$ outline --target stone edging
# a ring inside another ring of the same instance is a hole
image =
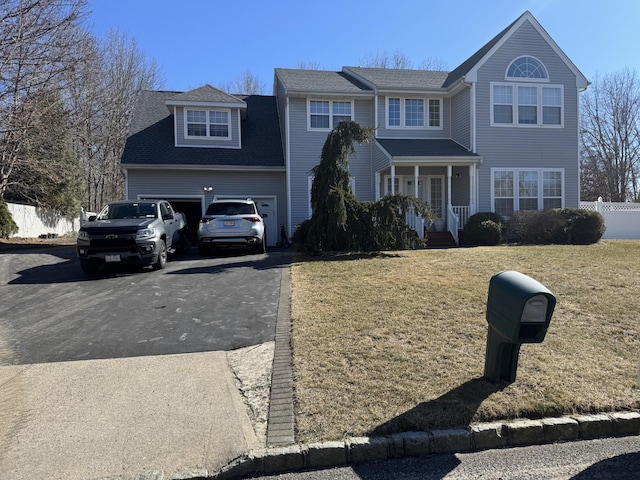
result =
[[[465,428],[404,433],[379,437],[359,437],[338,441],[270,448],[252,451],[236,459],[211,478],[228,480],[260,475],[273,474],[310,469],[328,468],[360,463],[439,453],[471,452],[499,448],[542,444],[558,442],[640,434],[640,412],[622,412],[603,414],[574,416],[536,420],[520,420],[473,425]]]

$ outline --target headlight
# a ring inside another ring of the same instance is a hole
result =
[[[78,233],[78,238],[81,239],[87,240],[90,238],[88,233],[85,231],[80,230]]]
[[[142,229],[138,230],[136,238],[138,239],[142,239],[152,237],[154,236],[155,232],[154,228],[144,228],[146,229]]]

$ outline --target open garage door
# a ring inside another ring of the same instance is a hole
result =
[[[197,234],[199,223],[203,213],[202,198],[173,198],[165,196],[139,196],[140,200],[163,199],[168,200],[175,211],[181,212],[185,214],[187,221],[187,235],[189,242],[193,245],[197,245]]]

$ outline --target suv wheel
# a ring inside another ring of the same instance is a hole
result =
[[[266,235],[263,235],[262,241],[256,248],[256,252],[259,253],[266,253]]]
[[[163,269],[166,265],[167,261],[167,251],[166,244],[164,240],[160,240],[158,249],[159,249],[157,260],[152,266],[154,270],[159,270]]]

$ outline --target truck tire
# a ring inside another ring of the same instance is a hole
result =
[[[98,271],[100,267],[101,266],[97,263],[86,260],[81,259],[80,262],[80,266],[83,272],[88,275],[95,275]]]
[[[161,239],[158,246],[158,256],[156,262],[151,266],[155,270],[160,270],[165,268],[167,261],[167,256],[168,254],[165,241]]]

